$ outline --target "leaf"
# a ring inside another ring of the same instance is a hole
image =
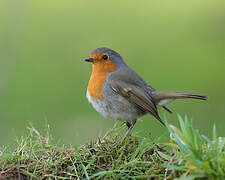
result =
[[[183,167],[175,166],[176,165],[163,164],[162,166],[169,169],[181,171],[187,171],[187,169]]]
[[[162,152],[158,151],[156,152],[163,158],[167,160],[170,160],[171,158],[172,157]]]
[[[20,159],[22,156],[10,154],[4,154],[4,155],[0,157],[0,161],[2,161],[12,159]]]
[[[183,142],[180,138],[172,129],[168,123],[165,117],[165,124],[167,128],[174,138],[181,150],[184,154],[189,154],[189,149],[188,148]]]
[[[217,138],[216,127],[214,123],[213,128],[213,141],[216,141]]]

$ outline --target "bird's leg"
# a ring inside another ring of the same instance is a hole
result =
[[[122,144],[130,134],[130,132],[134,126],[136,122],[136,121],[133,123],[126,122],[126,124],[128,128],[128,129],[122,140]]]

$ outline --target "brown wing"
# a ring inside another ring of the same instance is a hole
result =
[[[129,102],[134,104],[140,109],[145,112],[149,113],[152,115],[164,125],[163,121],[161,119],[158,114],[156,105],[154,103],[151,96],[150,95],[146,93],[140,88],[124,82],[111,80],[109,82],[111,87],[115,92],[119,94],[123,97],[127,99]]]

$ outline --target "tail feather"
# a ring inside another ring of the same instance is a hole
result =
[[[194,99],[207,100],[207,96],[196,94],[189,93],[173,92],[156,92],[154,95],[154,100],[156,104],[156,105],[163,106],[172,101],[176,99],[184,99],[189,98]]]

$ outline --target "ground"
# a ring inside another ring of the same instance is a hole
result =
[[[12,153],[3,148],[0,149],[0,180],[5,179],[97,179],[225,179],[225,137],[217,137],[215,126],[213,129],[213,136],[211,140],[194,129],[186,117],[185,121],[179,116],[181,130],[165,122],[171,137],[170,142],[156,144],[150,137],[141,137],[134,133],[124,142],[121,141],[123,135],[126,127],[118,123],[103,137],[99,137],[94,141],[79,147],[73,147],[59,146],[53,143],[51,136],[48,129],[46,135],[41,135],[33,126],[29,127],[29,135],[20,139],[17,147]]]

